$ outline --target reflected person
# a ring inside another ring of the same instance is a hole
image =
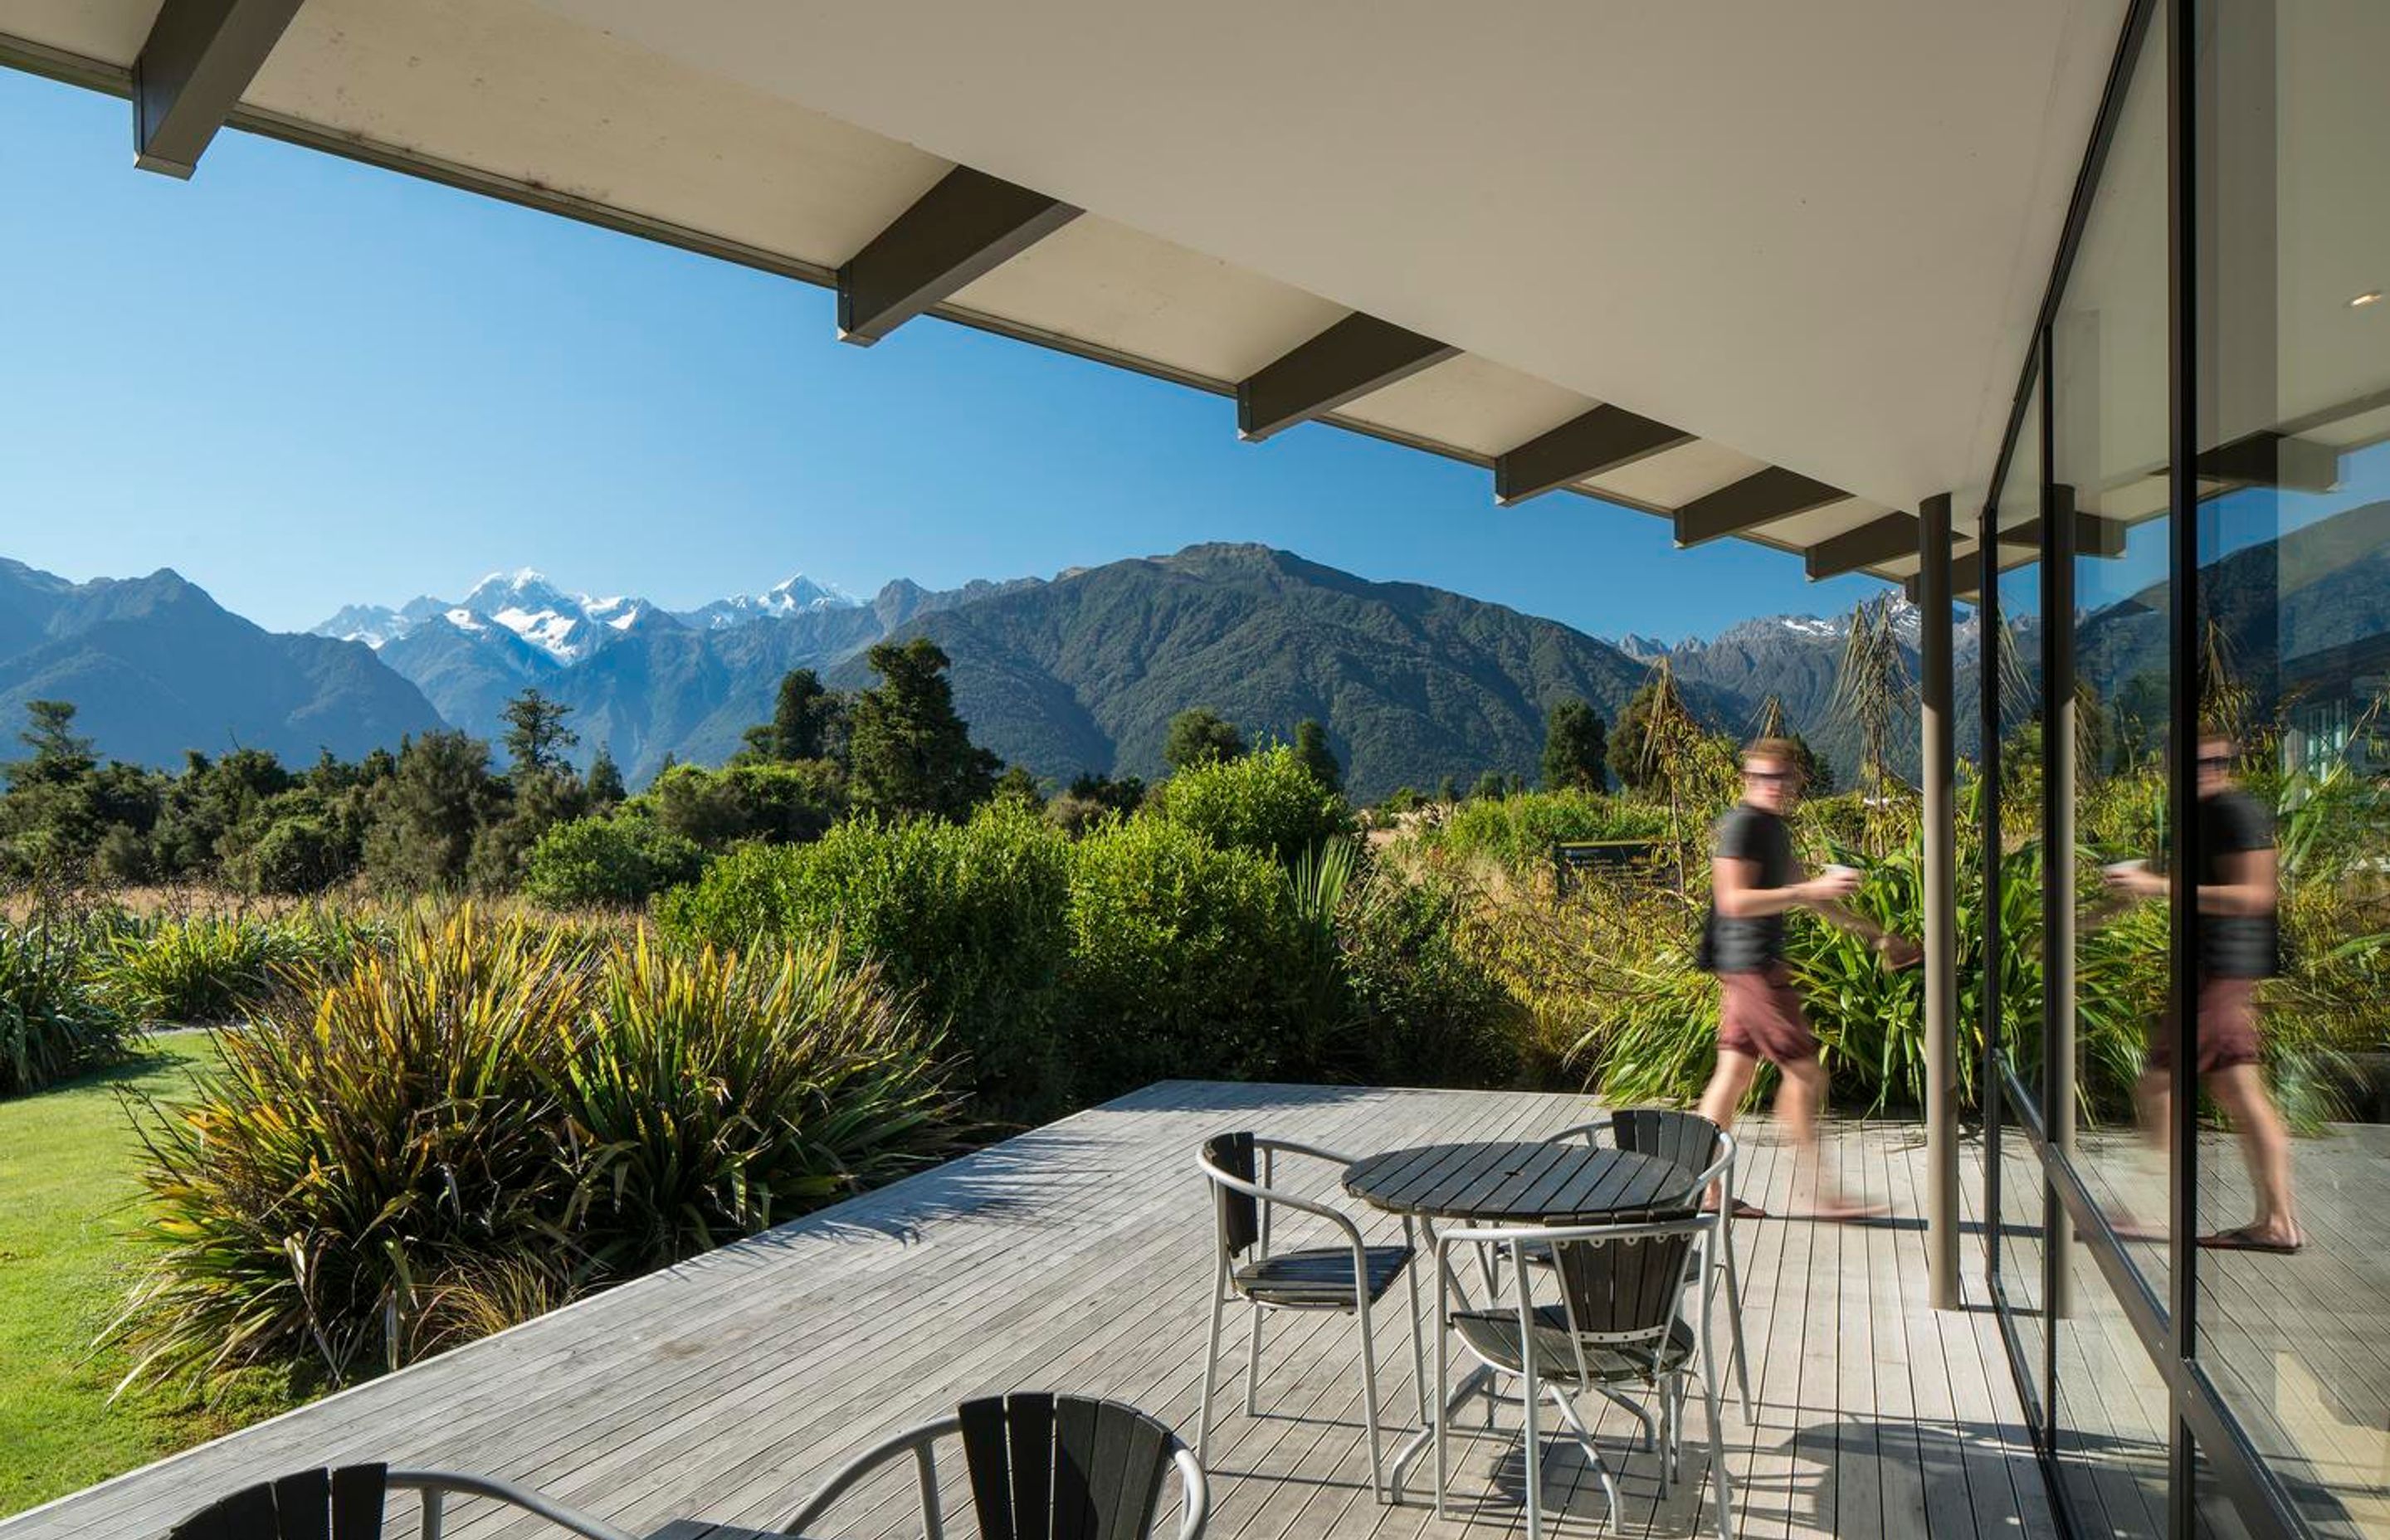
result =
[[[2287,1127],[2263,1079],[2254,991],[2259,980],[2276,971],[2279,878],[2272,820],[2263,806],[2235,782],[2232,772],[2236,746],[2230,734],[2211,723],[2200,731],[2197,763],[2199,870],[2196,874],[2196,1068],[2208,1094],[2230,1119],[2240,1140],[2257,1209],[2253,1222],[2199,1238],[2201,1247],[2290,1254],[2303,1246],[2291,1180],[2291,1148]],[[2163,1149],[2171,1133],[2171,1064],[2177,1028],[2170,1019],[2160,1024],[2136,1092],[2141,1119]],[[2108,885],[2133,897],[2157,899],[2170,893],[2170,879],[2136,863],[2108,868]]]
[[[1698,1111],[1722,1127],[1729,1126],[1763,1059],[1777,1065],[1782,1079],[1774,1111],[1805,1163],[1816,1170],[1817,1122],[1825,1102],[1828,1078],[1785,963],[1787,913],[1800,906],[1865,938],[1889,965],[1904,969],[1919,960],[1921,950],[1839,903],[1857,890],[1858,873],[1839,866],[1811,878],[1795,858],[1786,817],[1804,788],[1797,748],[1788,739],[1763,738],[1748,745],[1742,762],[1742,800],[1716,827],[1712,858],[1713,903],[1704,935],[1702,967],[1717,974],[1722,988],[1717,1066],[1698,1104]],[[1835,1193],[1820,1176],[1817,1217],[1830,1219],[1859,1218],[1883,1212]],[[1761,1217],[1760,1210],[1739,1204],[1738,1217]]]

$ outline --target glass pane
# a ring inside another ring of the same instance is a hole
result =
[[[2081,1240],[2071,1245],[2066,1294],[2056,1309],[2055,1435],[2062,1482],[2071,1510],[2088,1534],[2119,1537],[2167,1535],[2168,1431],[2171,1420],[2165,1383]]]
[[[2001,846],[2001,1049],[2007,1064],[2025,1089],[2037,1128],[2042,1073],[2043,948],[2042,831],[2043,816],[2040,565],[2028,560],[1999,574],[1997,586],[1997,618],[1989,665],[1996,670],[1999,705],[1998,805]],[[2040,438],[2041,391],[2037,384],[2003,486],[1997,515],[2001,530],[2017,530],[2040,519],[2043,478]]]
[[[2198,1264],[2200,1352],[2245,1428],[2322,1534],[2390,1531],[2390,300],[2368,298],[2390,289],[2390,201],[2381,192],[2390,113],[2378,66],[2390,53],[2390,8],[2372,0],[2277,0],[2200,6],[2200,97],[2206,197],[2201,200],[2199,614],[2207,663],[2200,752],[2201,910],[2197,1033],[2202,1077],[2198,1226],[2229,1240],[2304,1244],[2296,1256],[2253,1249],[2202,1250]]]
[[[2052,974],[2062,1028],[2072,1032],[2072,1103],[2049,1109],[2055,1143],[2072,1146],[2085,1184],[2164,1297],[2166,1160],[2135,1118],[2153,1027],[2162,1020],[2167,984],[2167,908],[2164,899],[2168,671],[2169,376],[2166,98],[2162,23],[2142,46],[2080,247],[2051,328],[2052,479],[2073,504],[2074,689],[2047,691],[2044,772],[2064,781],[2067,827],[2046,831],[2052,895],[2070,895],[2064,983]]]
[[[2028,1410],[2037,1423],[2045,1419],[2049,1399],[2046,1380],[2047,1337],[2043,1314],[2047,1189],[2037,1156],[2021,1131],[2005,1127],[2000,1136],[1998,1246],[2001,1297],[2027,1365]],[[2003,1109],[2004,1116],[2014,1117],[2013,1106]]]

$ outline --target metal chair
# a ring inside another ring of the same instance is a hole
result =
[[[1738,1145],[1730,1133],[1699,1113],[1666,1109],[1638,1108],[1623,1110],[1558,1132],[1547,1141],[1555,1143],[1580,1137],[1597,1149],[1606,1135],[1613,1148],[1656,1156],[1703,1174],[1702,1189],[1715,1184],[1720,1189],[1720,1207],[1698,1215],[1706,1227],[1699,1263],[1723,1270],[1728,1315],[1730,1358],[1744,1418],[1749,1421],[1754,1413],[1742,1325],[1742,1298],[1733,1234]]]
[[[636,1540],[630,1534],[508,1482],[457,1472],[389,1469],[379,1463],[304,1470],[236,1492],[192,1515],[168,1531],[168,1540],[379,1540],[383,1531],[385,1496],[393,1488],[420,1494],[422,1540],[442,1540],[445,1497],[452,1494],[489,1498],[527,1511],[587,1540]]]
[[[1620,1500],[1615,1480],[1571,1397],[1588,1391],[1619,1400],[1623,1388],[1643,1387],[1659,1396],[1664,1481],[1677,1478],[1686,1383],[1698,1367],[1705,1403],[1717,1533],[1723,1540],[1731,1534],[1731,1498],[1723,1461],[1720,1395],[1715,1361],[1683,1311],[1684,1297],[1698,1277],[1705,1308],[1715,1275],[1688,1262],[1697,1257],[1704,1231],[1701,1218],[1690,1216],[1655,1221],[1582,1226],[1467,1226],[1445,1231],[1437,1241],[1437,1415],[1433,1426],[1435,1502],[1439,1518],[1446,1513],[1448,1457],[1447,1327],[1485,1369],[1521,1379],[1528,1540],[1540,1540],[1543,1527],[1538,1404],[1548,1397],[1589,1458],[1615,1519]],[[1508,1308],[1447,1310],[1455,1282],[1449,1264],[1453,1248],[1484,1246],[1510,1253],[1513,1303]],[[1537,1304],[1534,1279],[1553,1277],[1559,1303]],[[1543,1268],[1520,1264],[1536,1251],[1550,1259]]]
[[[1415,1373],[1422,1418],[1427,1414],[1425,1346],[1416,1273],[1408,1266],[1416,1254],[1413,1220],[1405,1216],[1403,1246],[1368,1246],[1356,1221],[1333,1208],[1275,1188],[1275,1160],[1280,1153],[1349,1166],[1352,1158],[1306,1145],[1237,1131],[1206,1140],[1198,1161],[1212,1186],[1216,1232],[1216,1259],[1197,1446],[1199,1456],[1207,1455],[1224,1315],[1228,1303],[1240,1300],[1253,1309],[1246,1378],[1246,1415],[1256,1417],[1264,1319],[1273,1310],[1350,1312],[1358,1320],[1366,1424],[1373,1486],[1381,1498],[1387,1495],[1379,1417],[1371,1309],[1400,1276],[1408,1283]],[[1279,1251],[1271,1246],[1272,1212],[1282,1207],[1323,1219],[1344,1234],[1342,1245]]]
[[[1181,1501],[1176,1540],[1201,1540],[1208,1520],[1208,1487],[1201,1464],[1167,1426],[1137,1408],[1111,1401],[1047,1392],[1018,1392],[963,1403],[955,1415],[899,1433],[856,1457],[780,1527],[788,1534],[802,1534],[848,1491],[905,1454],[914,1457],[924,1540],[943,1540],[934,1444],[954,1434],[962,1440],[979,1534],[985,1540],[1019,1540],[1066,1535],[1086,1540],[1148,1540],[1159,1516],[1163,1478],[1175,1466],[1180,1478]]]

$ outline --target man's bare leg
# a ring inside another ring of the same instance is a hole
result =
[[[2287,1129],[2266,1087],[2257,1066],[2243,1063],[2215,1070],[2205,1079],[2210,1093],[2231,1120],[2241,1142],[2255,1200],[2256,1218],[2245,1230],[2255,1238],[2271,1243],[2293,1246],[2303,1244],[2291,1181],[2291,1146]]]
[[[1810,1174],[1814,1211],[1819,1218],[1839,1219],[1864,1217],[1882,1212],[1880,1206],[1864,1204],[1846,1197],[1824,1174],[1818,1123],[1826,1101],[1829,1079],[1819,1060],[1813,1057],[1779,1066],[1782,1080],[1774,1109],[1796,1151],[1796,1185],[1799,1172],[1805,1168]]]
[[[1747,1096],[1760,1062],[1757,1057],[1721,1047],[1714,1072],[1696,1107],[1697,1112],[1723,1128],[1730,1128],[1738,1108]],[[1723,1199],[1717,1185],[1714,1183],[1705,1197],[1705,1205],[1715,1208]]]

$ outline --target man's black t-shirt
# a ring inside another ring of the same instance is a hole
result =
[[[1728,813],[1715,828],[1713,853],[1715,857],[1756,863],[1757,871],[1752,885],[1767,890],[1789,885],[1795,866],[1789,828],[1780,816],[1745,802]],[[1758,918],[1730,918],[1714,911],[1710,918],[1710,954],[1713,970],[1723,973],[1763,970],[1782,957],[1785,948],[1786,919],[1781,913]]]
[[[2208,976],[2227,978],[2260,978],[2272,975],[2278,968],[2276,918],[2270,907],[2261,915],[2203,914],[2199,917],[2198,955],[2200,969]],[[2275,848],[2271,820],[2257,802],[2242,790],[2229,789],[2201,799],[2199,805],[2200,869],[2195,879],[2204,887],[2224,882],[2224,857]]]

